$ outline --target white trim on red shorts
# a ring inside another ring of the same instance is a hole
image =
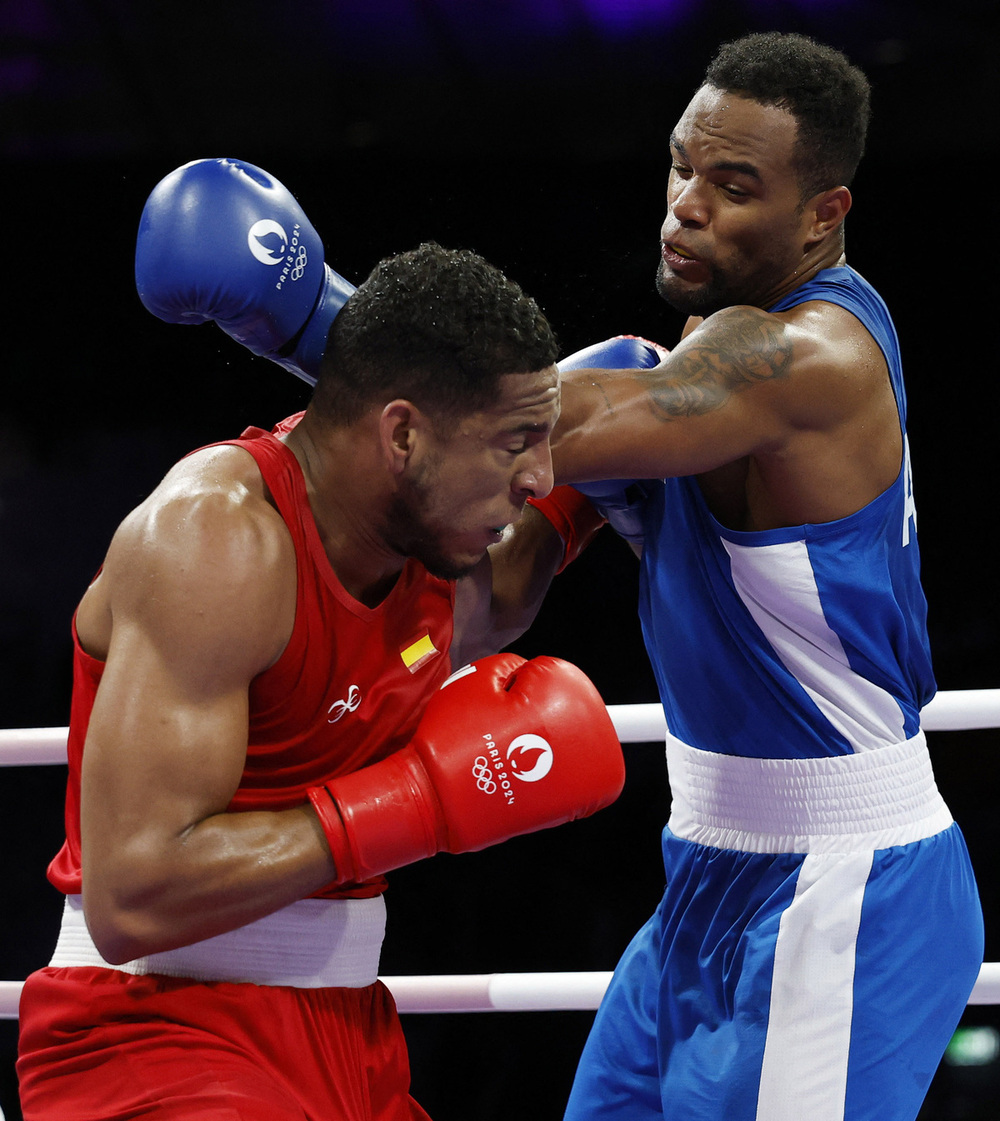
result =
[[[50,967],[101,967],[135,975],[158,974],[201,981],[245,982],[261,985],[312,988],[339,987],[362,988],[376,982],[386,919],[384,897],[332,899],[307,898],[235,930],[186,946],[116,965],[106,962],[95,945],[86,926],[79,894],[67,896],[59,936]]]

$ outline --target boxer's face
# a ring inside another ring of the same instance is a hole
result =
[[[435,575],[451,579],[464,575],[482,559],[488,547],[501,539],[504,529],[519,517],[528,496],[543,497],[551,490],[553,479],[549,439],[559,413],[559,374],[554,366],[535,373],[505,375],[501,380],[502,393],[495,406],[456,421],[452,431],[425,438],[403,475],[387,520],[386,539],[399,554],[416,557]]]
[[[788,111],[703,86],[689,104],[671,136],[672,163],[668,181],[668,212],[662,226],[657,285],[660,295],[678,310],[691,315],[706,315],[732,304],[770,305],[800,264],[805,251],[809,216],[791,160],[798,124]]]

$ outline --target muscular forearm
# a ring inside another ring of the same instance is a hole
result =
[[[493,573],[491,607],[493,633],[492,638],[496,649],[502,649],[522,635],[534,621],[553,577],[564,560],[565,542],[548,519],[529,504],[503,541],[491,550],[491,560]]]
[[[629,473],[613,466],[615,448],[602,438],[602,427],[617,422],[618,414],[609,392],[608,384],[612,376],[611,370],[595,371],[574,371],[563,379],[561,390],[561,413],[551,441],[554,476],[556,485],[615,477]],[[628,452],[627,443],[623,442],[621,452],[624,457]]]
[[[566,545],[548,520],[530,505],[525,507],[519,520],[508,528],[503,540],[489,549],[489,554],[471,573],[456,583],[454,640],[450,652],[452,665],[458,667],[504,649],[528,629],[535,617],[553,577],[563,560]]]
[[[336,879],[336,870],[317,817],[310,806],[281,811],[214,814],[175,836],[164,836],[151,829],[106,852],[89,853],[84,841],[83,896],[89,930],[103,956],[114,964],[181,946],[231,930],[264,916],[314,892]]]

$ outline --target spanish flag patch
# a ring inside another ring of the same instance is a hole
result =
[[[412,643],[400,650],[402,661],[411,673],[415,672],[425,663],[438,652],[431,639],[429,633],[425,634]]]

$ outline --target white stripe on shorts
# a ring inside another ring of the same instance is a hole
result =
[[[872,864],[873,853],[813,854],[804,857],[792,903],[781,917],[775,949],[770,1007],[756,1115],[758,1121],[843,1121],[852,1017],[856,943],[865,888]]]

